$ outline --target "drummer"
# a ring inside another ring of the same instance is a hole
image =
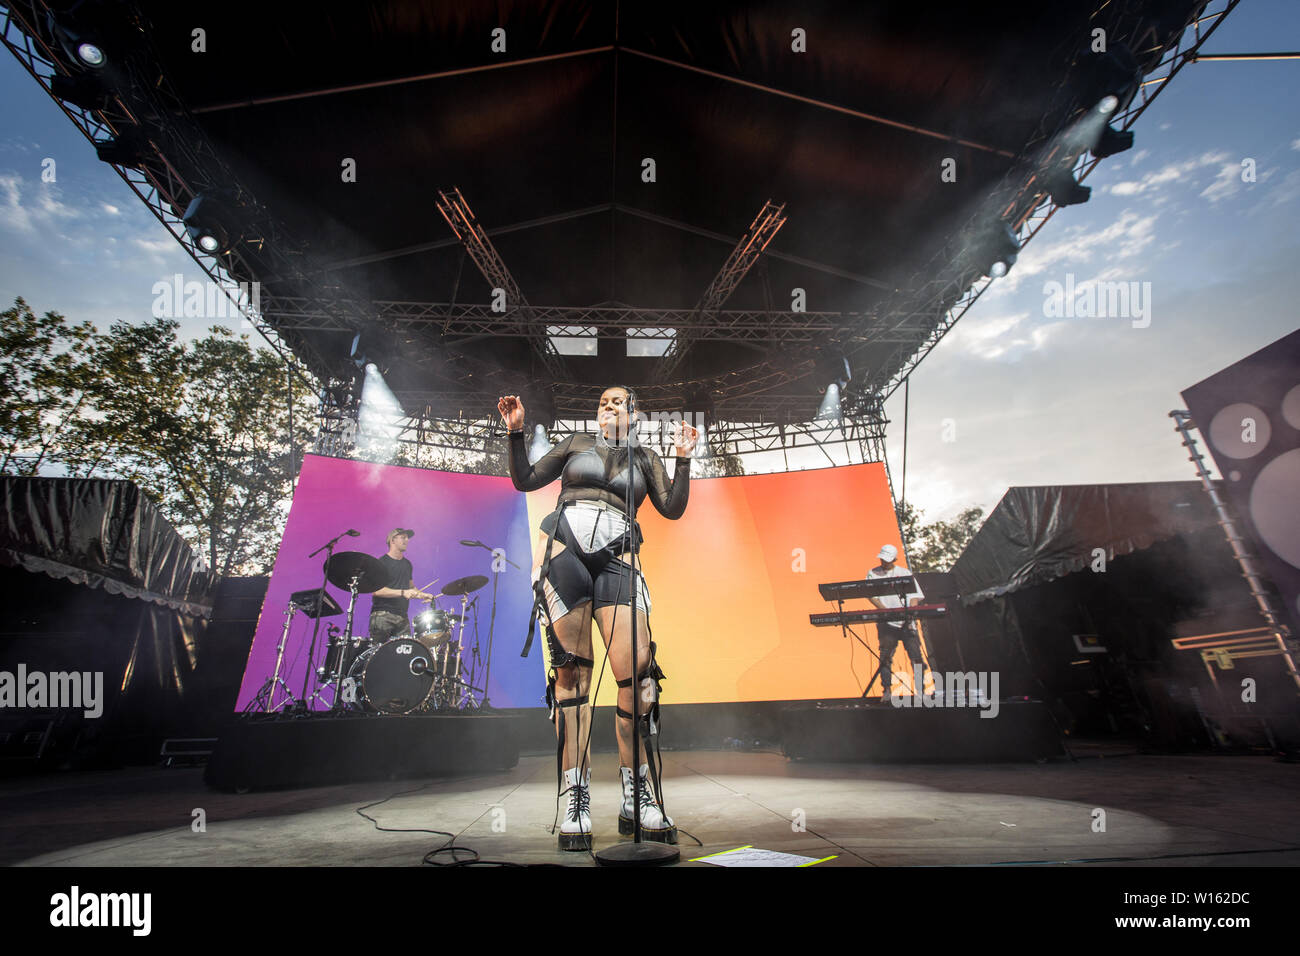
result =
[[[405,556],[409,541],[415,533],[412,529],[394,528],[387,536],[388,552],[379,558],[387,573],[387,585],[373,592],[369,629],[371,641],[385,641],[397,635],[410,635],[409,599],[431,601],[434,596],[415,587],[412,564]]]

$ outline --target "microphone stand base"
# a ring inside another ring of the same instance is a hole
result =
[[[594,853],[599,866],[650,866],[671,864],[679,861],[680,855],[677,849],[666,844],[651,842],[624,842],[603,849]]]

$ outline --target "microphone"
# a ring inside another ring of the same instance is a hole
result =
[[[487,547],[481,541],[464,539],[461,539],[459,543],[462,545],[466,546]]]
[[[346,533],[347,536],[351,536],[353,537],[360,536],[360,532],[353,529],[349,529]]]

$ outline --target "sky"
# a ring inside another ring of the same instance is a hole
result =
[[[975,505],[989,511],[1009,486],[1183,480],[1195,477],[1167,413],[1182,406],[1179,392],[1300,326],[1300,95],[1300,60],[1195,63],[1183,69],[1138,121],[1135,148],[1102,161],[1085,183],[1093,189],[1090,202],[1061,209],[1023,252],[1007,276],[996,281],[910,376],[905,484],[902,463],[904,407],[902,388],[888,401],[890,470],[895,489],[933,521]],[[53,310],[103,326],[117,320],[147,321],[155,283],[180,273],[185,281],[206,282],[206,276],[11,55],[0,56],[0,308],[22,295],[37,313]],[[1209,41],[1205,53],[1300,50],[1300,1],[1244,0]],[[1053,313],[1053,289],[1094,281],[1125,282],[1141,296],[1142,313],[1111,317]],[[824,456],[792,456],[792,464],[825,465]],[[1243,181],[1243,160],[1254,169],[1254,182]],[[185,327],[187,335],[201,335],[206,322]],[[52,159],[54,182],[42,181]]]

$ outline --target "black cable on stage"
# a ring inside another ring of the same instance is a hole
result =
[[[406,833],[428,833],[448,837],[447,843],[426,853],[422,859],[422,865],[447,866],[465,866],[476,865],[510,867],[553,866],[559,865],[551,863],[528,864],[505,861],[482,860],[477,851],[465,846],[455,845],[455,833],[427,828],[390,828],[380,825],[376,819],[364,812],[374,807],[379,806],[397,797],[416,793],[427,789],[435,781],[430,781],[417,787],[393,793],[386,797],[359,807],[354,811],[360,816],[372,823],[376,830],[383,832]],[[452,853],[453,859],[449,862],[438,862],[437,855],[448,852]],[[461,852],[472,854],[470,859],[457,859],[454,855]]]

